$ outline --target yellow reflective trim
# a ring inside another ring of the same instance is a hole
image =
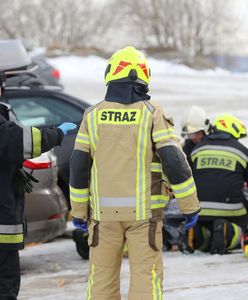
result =
[[[167,195],[152,195],[151,198],[151,209],[159,208],[163,208],[167,204],[169,200],[169,196]]]
[[[162,167],[161,163],[156,163],[152,162],[151,167],[151,172],[163,173],[162,172]]]
[[[180,190],[186,188],[191,184],[195,181],[194,180],[192,176],[190,178],[183,182],[179,184],[171,184],[171,185],[174,191],[175,189],[175,191]]]
[[[215,157],[220,159],[225,157],[225,158],[229,159],[227,158],[233,159],[237,161],[245,168],[246,168],[247,163],[245,159],[242,159],[239,155],[232,153],[228,151],[222,150],[199,150],[199,151],[195,153],[195,154],[191,156],[193,163],[195,159],[203,156],[210,157]]]
[[[69,187],[70,191],[70,200],[72,200],[72,201],[81,203],[88,202],[89,200],[89,190],[88,188],[82,189],[73,188],[72,186]]]
[[[140,109],[106,109],[102,110],[99,110],[98,115],[98,123],[101,124],[125,125],[139,124],[140,121],[141,111]]]
[[[96,218],[96,212],[95,208],[96,206],[95,201],[96,197],[95,188],[95,171],[94,164],[92,165],[91,174],[91,188],[90,203],[92,211],[93,217],[95,220]]]
[[[240,227],[237,225],[233,223],[230,224],[233,226],[234,231],[234,235],[232,239],[231,243],[228,247],[227,249],[229,250],[233,249],[240,243],[242,231]]]
[[[80,198],[75,196],[70,195],[70,200],[74,202],[80,203],[84,203],[89,201],[89,196],[84,198]]]
[[[175,132],[175,129],[170,127],[169,128],[157,131],[152,133],[152,136],[155,137],[157,136],[165,133],[165,134],[173,132]]]
[[[167,202],[163,203],[157,204],[151,204],[151,209],[162,208],[164,208],[166,206]]]
[[[164,208],[167,203],[163,204],[151,204],[151,209],[153,209]]]
[[[94,115],[94,134],[96,142],[97,143],[98,139],[97,126],[97,122],[98,124],[97,119],[97,112],[98,114],[97,109],[94,109],[93,113]]]
[[[89,113],[88,116],[88,121],[89,135],[91,144],[94,150],[96,149],[96,145],[93,137],[93,129],[94,131],[92,124],[92,120],[93,116],[92,118],[92,113]]]
[[[69,187],[71,192],[79,194],[89,194],[89,189],[88,188],[80,189],[74,188],[71,186]]]
[[[76,193],[81,194],[85,194],[89,193],[89,189],[87,188],[80,189],[76,188],[73,188],[71,185],[70,187],[70,191]]]
[[[75,142],[78,143],[80,143],[88,145],[90,144],[89,141],[79,140],[81,139],[76,138]]]
[[[248,257],[248,245],[244,245],[243,250],[246,257]]]
[[[142,112],[141,120],[139,126],[138,140],[137,144],[136,157],[137,162],[136,181],[136,220],[142,220],[146,219],[146,153],[148,133],[148,124],[150,115],[150,111],[148,110],[146,106],[144,106]]]
[[[77,135],[81,137],[88,138],[89,138],[89,135],[87,134],[83,134],[85,133],[78,132],[78,134]]]
[[[92,298],[91,292],[94,280],[94,264],[92,264],[91,268],[91,272],[88,280],[88,284],[87,291],[86,300],[91,300]]]
[[[166,129],[158,131],[152,133],[152,135],[154,142],[156,142],[169,139],[174,138],[178,138],[178,136],[174,133],[176,133],[174,129],[175,128],[169,128],[167,129]]]
[[[159,142],[160,141],[167,140],[168,138],[168,140],[172,138],[178,139],[178,136],[175,134],[169,134],[171,135],[167,135],[166,137],[154,139],[154,142]]]
[[[140,174],[141,163],[140,159],[141,143],[141,137],[142,125],[144,121],[144,108],[143,111],[139,127],[138,139],[136,157],[137,155],[137,163],[136,180],[136,220],[140,220],[140,176],[142,176],[142,174]]]
[[[98,177],[97,171],[96,160],[94,159],[92,167],[91,185],[92,195],[90,199],[93,212],[93,219],[100,221],[100,210],[99,203],[98,186],[98,180],[97,175]]]
[[[146,113],[146,120],[144,128],[144,132],[143,149],[142,164],[143,166],[142,171],[143,169],[142,176],[142,182],[143,180],[142,187],[143,187],[142,194],[142,214],[143,218],[141,219],[146,219],[146,160],[147,146],[148,132],[149,114],[150,112],[147,107],[145,107],[144,114],[145,115]]]
[[[152,195],[151,198],[151,200],[155,200],[153,201],[158,200],[165,200],[165,201],[169,200],[169,196],[167,195]]]
[[[4,235],[0,234],[0,243],[5,244],[15,244],[22,243],[24,239],[23,234],[18,234],[8,235]]]
[[[155,265],[153,265],[152,274],[152,281],[153,291],[152,289],[153,300],[162,300],[162,294],[161,285],[161,281],[159,277],[156,273],[155,269]]]
[[[78,143],[82,143],[87,145],[91,144],[89,142],[89,135],[81,133],[78,133],[76,138],[76,142]]]
[[[95,152],[96,148],[96,144],[98,139],[97,128],[97,111],[95,108],[94,110],[88,113],[88,124],[89,134],[90,142]]]
[[[179,198],[184,198],[193,194],[196,190],[196,186],[194,185],[193,187],[184,192],[179,193],[174,191],[173,191],[176,198],[181,199]]]
[[[204,216],[224,216],[228,217],[235,216],[241,216],[246,214],[247,212],[245,208],[240,209],[236,210],[223,210],[209,209],[205,209],[203,207],[199,213],[199,215]]]
[[[171,184],[171,187],[176,198],[183,198],[189,196],[195,192],[196,190],[196,188],[193,177],[191,176],[190,178],[182,183],[174,185]]]
[[[41,155],[41,132],[38,128],[32,127],[31,126],[32,136],[32,143],[33,147],[32,152],[32,158],[37,157]]]
[[[96,160],[94,158],[94,165],[96,177],[95,178],[95,187],[96,191],[95,189],[96,193],[96,206],[97,216],[98,216],[97,220],[100,221],[100,212],[99,201],[98,186],[98,172],[96,164]]]

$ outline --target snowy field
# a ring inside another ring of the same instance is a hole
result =
[[[212,256],[197,252],[196,254],[190,255],[184,255],[180,253],[164,253],[164,299],[169,300],[242,300],[247,299],[248,291],[248,259],[244,258],[243,253],[237,253],[230,255],[222,256],[216,255]],[[22,285],[19,300],[53,300],[57,299],[64,300],[84,300],[87,285],[88,261],[83,261],[76,252],[74,243],[68,235],[57,239],[53,242],[33,247],[27,248],[21,252],[22,276]],[[128,259],[124,258],[122,268],[121,285],[122,299],[127,300],[128,287],[129,283],[129,272]]]
[[[202,107],[213,118],[219,113],[228,112],[232,113],[243,120],[248,127],[248,74],[233,74],[223,70],[198,71],[166,62],[150,59],[152,77],[150,91],[153,101],[160,103],[168,114],[174,117],[176,129],[179,129],[182,116],[189,107],[194,104]],[[164,253],[164,300],[242,300],[248,298],[248,261],[239,250],[235,254],[223,256],[202,254],[198,252],[193,255],[184,255],[180,253]],[[82,261],[76,252],[74,242],[70,239],[71,229],[70,225],[65,236],[49,243],[27,248],[20,252],[22,269],[22,285],[19,300],[52,300],[56,299],[65,300],[84,300],[87,283],[88,261]],[[87,58],[69,57],[64,57],[51,60],[53,64],[61,70],[63,83],[67,92],[93,104],[103,99],[105,92],[105,87],[103,83],[103,75],[107,60],[92,56]],[[124,258],[122,268],[122,282],[121,287],[123,300],[127,299],[129,280],[129,271],[128,260]]]

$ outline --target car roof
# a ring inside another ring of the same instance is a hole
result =
[[[25,67],[31,64],[31,60],[26,51],[22,43],[18,40],[0,40],[0,71],[4,72],[10,70],[17,69],[23,67]]]
[[[55,97],[68,101],[68,100],[76,105],[77,105],[85,109],[86,108],[90,106],[90,105],[87,101],[83,100],[71,95],[64,92],[63,92],[62,88],[55,86],[49,86],[35,87],[35,88],[23,86],[19,87],[6,87],[3,98],[6,97],[6,99],[14,98],[18,96],[33,96],[31,95],[40,96],[50,96],[48,95]]]

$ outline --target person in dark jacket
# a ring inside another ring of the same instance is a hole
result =
[[[193,172],[201,207],[198,224],[189,235],[190,243],[193,248],[220,254],[225,254],[230,250],[240,246],[241,234],[247,227],[248,222],[247,203],[243,191],[244,183],[248,182],[248,149],[237,140],[246,135],[246,128],[239,119],[230,114],[224,114],[218,116],[214,122],[213,133],[207,136],[199,143],[194,148],[191,154],[191,158],[193,165]]]
[[[17,299],[20,286],[20,272],[19,255],[18,250],[24,249],[24,195],[26,187],[30,192],[30,186],[29,181],[22,168],[23,160],[36,157],[56,146],[61,144],[64,136],[68,131],[76,128],[76,125],[72,123],[64,123],[56,128],[39,129],[34,127],[21,127],[15,123],[9,120],[9,114],[10,106],[4,102],[0,102],[0,196],[0,289],[0,300],[13,300]]]
[[[192,163],[190,155],[196,145],[203,140],[204,137],[210,133],[211,126],[209,118],[208,118],[206,113],[201,107],[194,105],[193,105],[186,114],[182,121],[181,127],[182,129],[181,133],[182,137],[186,137],[183,146],[183,150],[187,157],[188,162],[192,167]]]

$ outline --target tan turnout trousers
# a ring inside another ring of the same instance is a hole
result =
[[[103,300],[121,300],[120,289],[120,272],[124,243],[126,242],[128,247],[130,268],[130,284],[128,296],[128,300],[162,300],[163,267],[162,260],[162,217],[154,217],[150,220],[142,221],[106,222],[102,222],[98,223],[92,219],[89,229],[90,259],[90,274],[86,299]]]

